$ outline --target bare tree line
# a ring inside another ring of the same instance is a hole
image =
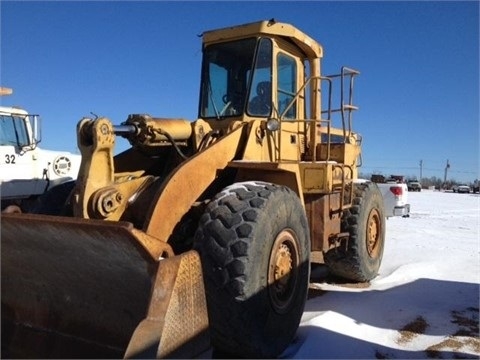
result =
[[[461,185],[463,184],[471,186],[473,185],[473,181],[465,183],[457,180],[453,178],[449,179],[444,183],[444,179],[434,176],[430,177],[422,177],[422,179],[418,179],[417,177],[413,176],[405,176],[405,178],[408,182],[410,180],[419,181],[424,189],[429,189],[427,188],[433,187],[438,190],[442,189],[447,190],[451,189],[455,185]],[[375,174],[369,173],[359,173],[359,177],[363,179],[370,179]]]

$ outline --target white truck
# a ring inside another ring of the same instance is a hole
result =
[[[54,151],[42,149],[38,146],[41,140],[41,126],[39,116],[30,114],[25,110],[15,107],[6,107],[0,106],[0,181],[1,211],[18,212],[28,210],[34,203],[35,199],[53,187],[75,180],[78,173],[82,156],[64,151]]]
[[[383,196],[386,218],[398,216],[405,217],[410,217],[410,205],[408,202],[408,188],[403,176],[393,175],[386,179],[383,175],[372,175],[371,180],[377,184]]]

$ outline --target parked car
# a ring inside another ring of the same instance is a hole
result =
[[[408,191],[416,191],[420,192],[422,188],[420,182],[416,181],[408,181],[407,183]]]
[[[452,189],[453,189],[453,192],[464,193],[470,193],[470,186],[462,184],[463,185],[454,185]]]

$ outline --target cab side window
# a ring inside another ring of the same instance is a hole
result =
[[[283,114],[287,107],[295,96],[297,89],[297,68],[295,59],[281,52],[277,57],[277,69],[278,89],[277,91],[278,107],[279,114]],[[295,102],[284,115],[284,119],[295,119],[297,114],[297,105]]]
[[[270,116],[272,109],[272,85],[271,81],[272,77],[272,43],[270,39],[266,39],[264,38],[259,41],[255,66],[252,78],[252,85],[250,88],[250,93],[247,111],[249,115],[256,116]]]

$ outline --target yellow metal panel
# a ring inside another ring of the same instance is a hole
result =
[[[266,125],[265,125],[264,121],[256,120],[251,120],[248,126],[248,137],[246,141],[245,149],[243,155],[243,160],[256,161],[265,161],[267,162],[274,161],[274,155],[271,150],[270,142],[274,140],[270,133],[267,136],[267,132],[265,129]]]
[[[304,180],[304,189],[307,190],[320,190],[324,189],[325,185],[324,176],[325,178],[325,169],[323,168],[305,168],[303,174]]]
[[[332,192],[332,187],[333,167],[337,164],[333,162],[301,162],[300,165],[300,172],[302,180],[303,192],[312,194],[319,193],[328,193]]]
[[[300,123],[286,120],[281,121],[281,139],[280,146],[281,160],[286,161],[299,161],[300,159],[301,140],[300,133],[299,124]]]
[[[358,157],[360,153],[360,146],[358,145],[345,143],[335,144],[330,144],[330,153],[328,158],[328,143],[321,143],[317,148],[317,159],[326,161],[328,160],[351,166],[355,164]]]

